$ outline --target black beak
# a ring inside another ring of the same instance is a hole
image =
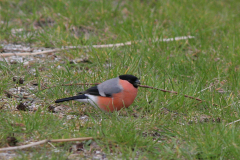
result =
[[[134,83],[135,88],[136,87],[140,86],[140,84],[141,84],[139,80],[136,80]]]

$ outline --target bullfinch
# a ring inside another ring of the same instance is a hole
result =
[[[138,89],[139,84],[140,86],[140,82],[138,78],[132,75],[121,75],[115,78],[111,79],[110,79],[96,86],[94,86],[90,88],[83,92],[81,92],[76,96],[60,99],[56,100],[55,103],[58,103],[66,101],[75,100],[81,102],[88,102],[95,107],[99,107],[102,110],[108,112],[112,112],[116,110],[117,111],[125,107],[127,108],[128,107],[132,104],[134,100],[137,95]]]

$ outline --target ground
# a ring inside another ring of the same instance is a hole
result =
[[[98,1],[38,0],[34,1],[28,0],[1,0],[0,5],[0,73],[1,80],[0,89],[0,148],[19,146],[46,139],[62,139],[88,137],[93,137],[92,140],[73,142],[48,143],[20,150],[0,152],[0,159],[50,159],[145,159],[238,159],[240,139],[239,117],[240,77],[240,42],[239,38],[240,30],[240,2],[236,0],[216,0],[208,1],[176,0],[172,1],[164,0],[109,1],[105,0]],[[74,95],[90,87],[89,85],[77,85],[61,86],[65,84],[88,83],[98,83],[125,73],[139,77],[142,84],[162,89],[179,92],[179,94],[166,93],[159,90],[140,87],[135,101],[129,108],[108,114],[94,108],[87,104],[76,102],[67,102],[60,104],[54,104],[55,99]],[[116,47],[96,48],[96,45],[124,43],[130,41],[131,45]],[[176,41],[161,41],[164,39],[182,36],[195,36],[193,38]],[[48,53],[24,56],[17,54],[21,53],[41,53],[46,51]],[[202,102],[185,97],[184,95],[200,98]],[[78,46],[74,49],[62,50],[70,46]]]

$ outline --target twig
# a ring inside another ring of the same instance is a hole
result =
[[[225,125],[226,126],[233,124],[240,121],[240,119],[238,119],[238,120],[231,122]]]
[[[30,144],[20,146],[12,147],[0,148],[0,151],[6,151],[15,150],[27,148],[39,145],[43,144],[48,142],[50,140],[41,140],[43,141],[34,142]]]
[[[95,139],[92,137],[85,137],[83,138],[78,138],[64,139],[55,139],[49,141],[51,142],[63,142],[76,141],[81,141]]]
[[[4,57],[15,56],[27,56],[31,55],[46,54],[56,52],[58,52],[64,50],[69,50],[67,49],[61,49],[55,48],[57,49],[50,50],[39,52],[32,52],[18,53],[1,53],[0,56]]]
[[[49,145],[55,149],[58,149],[50,142],[48,142]]]
[[[158,88],[145,85],[140,85],[140,87],[144,88],[148,88],[158,90],[165,92],[176,94],[178,94],[178,92],[174,91],[172,91],[161,89]]]
[[[157,88],[145,85],[140,85],[140,87],[145,88],[147,88],[159,90],[165,92],[176,94],[177,94],[179,93],[175,91],[171,91]],[[201,102],[203,101],[201,99],[186,95],[183,96],[191,99],[194,99]]]
[[[196,93],[200,93],[212,87],[214,84],[211,84],[210,86],[206,88],[201,90],[202,91],[200,91]]]
[[[4,57],[13,56],[27,56],[31,55],[46,54],[55,52],[64,51],[62,50],[79,49],[94,48],[103,48],[118,47],[131,45],[135,43],[141,42],[144,40],[141,40],[137,41],[130,41],[123,43],[109,44],[101,45],[97,45],[79,46],[68,46],[60,48],[58,48],[51,50],[39,52],[34,52],[16,53],[1,53],[0,56]],[[157,39],[152,40],[152,42],[156,42],[158,41],[162,42],[177,41],[182,40],[196,38],[193,36],[184,36],[180,37],[168,38],[161,39],[155,38]]]
[[[158,39],[158,38],[154,40],[153,41],[153,42],[162,41],[163,42],[176,41],[188,39],[192,39],[196,37],[192,36],[183,36],[181,37],[167,38],[162,39]]]
[[[44,140],[36,142],[34,142],[30,144],[20,146],[12,147],[0,148],[0,151],[4,151],[17,150],[23,149],[39,145],[50,142],[62,142],[77,141],[81,141],[95,139],[92,137],[85,137],[83,138],[79,138],[63,139],[58,139],[48,140]]]
[[[34,50],[32,49],[24,49],[26,50],[22,49],[4,49],[4,52],[7,51],[20,52],[32,52]]]

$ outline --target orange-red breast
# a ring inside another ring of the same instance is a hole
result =
[[[138,78],[132,75],[121,75],[115,78],[111,79],[110,79],[96,86],[90,88],[83,92],[80,92],[79,95],[71,97],[56,100],[55,103],[58,103],[66,101],[75,100],[81,102],[88,102],[94,106],[95,107],[99,107],[101,110],[109,112],[113,112],[115,110],[117,111],[125,107],[127,108],[128,107],[133,103],[138,91],[138,87],[140,84],[140,82]]]

